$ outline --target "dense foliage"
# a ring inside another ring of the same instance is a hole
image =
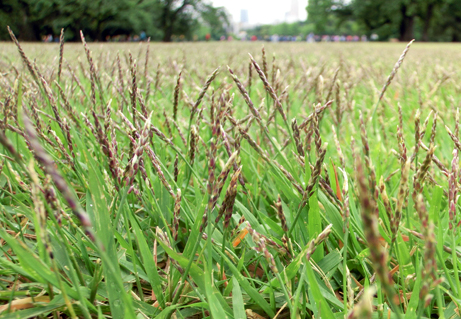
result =
[[[314,25],[314,32],[319,33],[334,34],[340,32],[340,28],[344,28],[344,24],[349,25],[355,25],[356,31],[368,35],[375,33],[379,35],[381,39],[396,38],[402,41],[409,41],[414,38],[424,41],[461,41],[461,2],[456,0],[418,0],[414,1],[400,0],[308,0],[308,21]]]
[[[5,45],[0,61],[0,312],[2,318],[240,318],[456,318],[461,301],[458,196],[460,181],[459,158],[460,52],[454,45],[403,44],[270,44],[261,53],[259,45],[249,43],[127,44],[48,44]]]
[[[128,36],[139,35],[143,32],[154,41],[171,41],[173,36],[186,40],[190,40],[199,35],[203,38],[206,33],[211,33],[214,39],[218,39],[227,32],[228,18],[223,8],[217,8],[200,0],[57,0],[5,0],[0,2],[0,40],[5,40],[10,37],[5,30],[8,24],[17,35],[19,39],[26,41],[39,41],[44,35],[59,35],[61,28],[65,28],[67,41],[80,41],[79,31],[83,30],[89,40],[103,41],[108,37],[121,35]]]
[[[386,40],[393,38],[403,41],[408,41],[415,39],[422,41],[451,41],[456,42],[461,41],[461,2],[453,0],[423,0],[417,1],[395,0],[359,0],[355,1],[333,0],[310,0],[307,7],[308,15],[307,21],[256,26],[247,31],[251,35],[255,34],[260,38],[268,37],[273,34],[292,36],[300,36],[304,39],[309,33],[324,35],[365,35],[369,37],[373,34],[377,34],[380,40]]]

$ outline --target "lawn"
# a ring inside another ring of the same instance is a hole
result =
[[[0,314],[2,318],[334,318],[457,318],[461,302],[458,195],[461,180],[459,126],[461,46],[455,44],[387,43],[170,43],[87,43],[46,44],[1,42],[0,61]]]

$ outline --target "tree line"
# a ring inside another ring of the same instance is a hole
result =
[[[333,33],[337,30],[345,27],[352,32],[367,34],[376,34],[382,39],[396,38],[401,41],[409,41],[415,38],[421,41],[461,41],[461,0],[309,0],[307,8],[308,14],[308,23],[312,24],[315,33]]]
[[[308,13],[307,21],[303,21],[291,23],[282,23],[271,25],[262,25],[251,28],[248,33],[262,39],[268,38],[273,34],[292,36],[300,36],[304,39],[309,33],[324,35],[365,35],[369,38],[373,34],[377,34],[379,40],[397,39],[401,41],[409,41],[413,39],[420,41],[451,41],[456,42],[461,41],[461,0],[309,0],[306,9]]]
[[[169,42],[176,37],[186,40],[209,33],[212,39],[217,39],[226,34],[229,24],[229,19],[223,7],[215,7],[201,0],[0,0],[0,40],[8,40],[9,36],[5,26],[9,25],[22,41],[38,41],[48,34],[56,35],[60,33],[61,28],[65,28],[65,36],[67,41],[78,41],[80,29],[84,33],[88,40],[103,41],[108,38],[120,35],[134,35],[145,34],[153,40]]]

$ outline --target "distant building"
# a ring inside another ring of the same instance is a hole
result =
[[[291,8],[289,12],[286,12],[285,17],[285,21],[289,23],[293,23],[294,22],[299,21],[299,7],[298,0],[292,0],[291,3]]]
[[[240,22],[234,25],[234,32],[237,33],[250,27],[249,21],[249,17],[248,10],[246,9],[242,9],[240,13]]]
[[[248,10],[244,9],[242,9],[240,15],[240,23],[243,24],[248,24],[249,22],[248,14]]]

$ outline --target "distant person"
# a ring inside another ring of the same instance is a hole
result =
[[[143,41],[147,40],[147,37],[145,31],[141,31],[140,36],[140,40]]]
[[[205,36],[205,40],[208,41],[212,38],[211,37],[210,33],[207,33]]]
[[[363,42],[367,42],[368,40],[366,35],[362,35],[361,37],[361,41]]]
[[[271,42],[279,42],[279,36],[276,34],[275,34],[271,36]]]
[[[310,32],[312,33],[309,33],[306,39],[307,42],[310,43],[314,43],[315,41],[315,37],[314,33]]]
[[[258,40],[256,35],[252,35],[254,36],[251,36],[251,41],[257,41]]]

